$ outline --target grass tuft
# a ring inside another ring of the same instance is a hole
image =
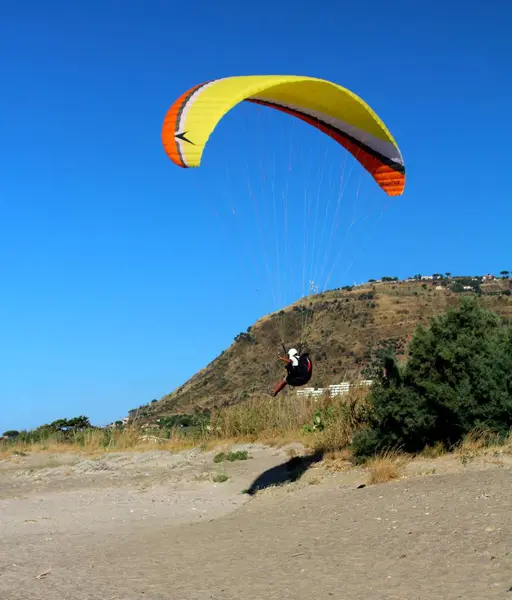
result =
[[[368,471],[368,485],[384,483],[401,478],[408,459],[402,453],[395,451],[389,451],[369,459],[365,464]]]
[[[420,454],[421,457],[426,458],[438,458],[446,453],[446,449],[444,445],[440,442],[439,442],[432,446],[426,446]]]

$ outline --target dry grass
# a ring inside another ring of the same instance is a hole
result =
[[[388,451],[383,454],[376,456],[368,460],[365,464],[368,471],[368,485],[383,483],[400,478],[403,474],[407,461],[407,457],[401,453],[394,451]]]
[[[442,443],[438,442],[433,446],[426,446],[420,454],[421,457],[426,458],[438,458],[446,453],[446,449]]]
[[[355,433],[361,429],[366,423],[367,399],[367,391],[363,390],[355,390],[344,397],[340,406],[339,399],[337,403],[335,398],[326,403],[326,412],[329,408],[330,403],[334,409],[331,416],[326,421],[326,427],[316,437],[314,441],[314,446],[315,450],[322,450],[325,452],[337,452],[344,449],[350,444]]]
[[[322,476],[318,473],[310,471],[306,471],[306,472],[302,478],[301,477],[301,482],[302,482],[308,485],[318,485],[323,482],[321,481],[323,480]]]
[[[163,450],[178,451],[198,446],[203,450],[227,448],[234,443],[247,442],[258,442],[280,447],[296,441],[311,449],[336,452],[346,447],[350,443],[353,433],[363,425],[367,390],[358,390],[346,396],[331,398],[327,395],[321,398],[302,397],[292,394],[274,399],[266,397],[253,399],[230,407],[222,408],[211,415],[210,427],[189,433],[178,430],[162,431],[157,429],[144,431],[135,426],[111,430],[93,429],[77,433],[67,440],[57,434],[39,442],[27,443],[22,441],[0,442],[0,458],[12,457],[13,453],[47,452],[52,453],[76,453],[88,455],[96,455],[108,452],[143,452],[151,450]],[[321,426],[313,429],[315,413],[321,415]]]
[[[491,447],[494,447],[500,445],[500,441],[498,436],[490,431],[478,429],[465,436],[465,437],[461,443],[456,449],[456,454],[469,454],[478,453]]]
[[[297,448],[291,446],[286,449],[286,453],[289,458],[294,458],[299,455],[298,454]]]
[[[354,433],[364,424],[367,390],[357,390],[345,396],[332,398],[327,394],[320,398],[305,397],[290,395],[275,399],[263,398],[254,399],[219,411],[211,417],[211,433],[220,439],[230,438],[234,440],[257,441],[271,445],[282,446],[292,442],[299,442],[316,450],[335,451],[346,447],[350,442]],[[312,431],[308,431],[314,424],[314,416],[320,414],[321,426]]]
[[[464,464],[484,454],[491,454],[495,455],[512,453],[512,434],[508,436],[505,440],[500,439],[498,435],[487,430],[477,429],[466,436],[462,441],[455,449],[455,454]]]
[[[130,427],[119,430],[108,431],[91,429],[76,435],[67,440],[61,439],[56,434],[43,441],[30,443],[22,441],[4,442],[0,443],[0,458],[4,458],[36,452],[46,452],[50,454],[67,453],[83,454],[90,456],[112,452],[143,452],[156,449],[163,450],[178,451],[202,445],[205,450],[215,445],[215,439],[206,440],[188,439],[175,433],[168,439],[160,438],[156,435],[145,435],[137,427]]]
[[[352,468],[351,452],[346,448],[342,450],[328,451],[324,456],[323,463],[326,469],[331,471],[342,472],[346,471]]]
[[[502,445],[499,450],[504,453],[507,454],[512,454],[512,432],[506,439]]]
[[[268,440],[272,438],[283,439],[289,432],[293,432],[295,436],[302,426],[312,421],[314,412],[318,409],[319,399],[289,395],[275,398],[256,398],[218,411],[212,417],[211,427],[215,434],[222,438],[249,439],[255,440],[264,437]]]

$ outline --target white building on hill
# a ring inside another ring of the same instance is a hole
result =
[[[351,389],[364,388],[370,388],[373,382],[372,380],[362,380],[354,383],[344,382],[331,385],[327,388],[316,388],[310,387],[297,389],[296,396],[309,397],[320,397],[327,393],[332,397],[347,395]]]

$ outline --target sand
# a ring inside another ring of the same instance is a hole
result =
[[[364,469],[347,468],[344,472],[327,471],[319,454],[307,460],[290,459],[290,447],[278,450],[256,444],[234,447],[248,450],[250,460],[215,464],[213,452],[161,452],[109,454],[92,459],[72,454],[37,454],[0,461],[0,599],[181,600],[299,600],[368,599],[383,600],[512,598],[512,459],[506,455],[491,455],[464,462],[455,456],[412,461],[401,480],[369,487]],[[213,481],[220,472],[230,477],[223,484]],[[295,452],[308,453],[296,445]]]

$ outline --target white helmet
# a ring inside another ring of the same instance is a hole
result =
[[[293,348],[288,351],[289,360],[290,359],[293,365],[293,366],[297,366],[299,363],[298,359],[299,355],[297,349]]]

